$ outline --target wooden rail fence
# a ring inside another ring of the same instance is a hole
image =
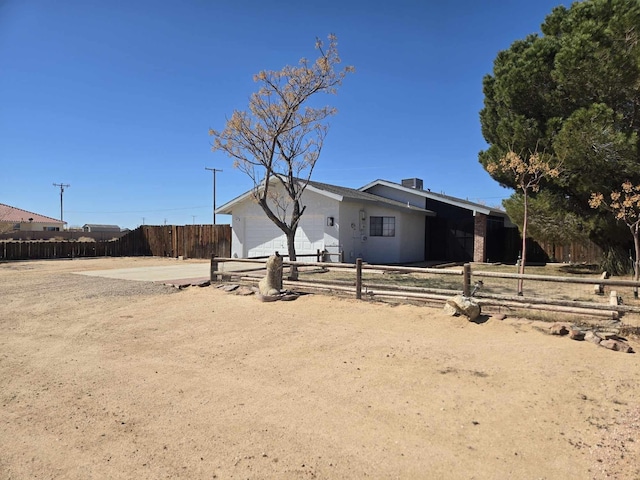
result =
[[[640,287],[640,282],[629,280],[603,279],[599,277],[568,277],[481,271],[472,271],[471,264],[464,264],[462,268],[450,269],[372,265],[365,264],[359,258],[355,264],[315,262],[283,262],[283,267],[294,265],[301,267],[317,267],[329,270],[345,270],[354,272],[354,280],[349,282],[331,281],[303,281],[283,282],[288,286],[341,292],[353,294],[356,299],[380,297],[387,298],[434,301],[443,303],[453,295],[462,294],[466,296],[472,295],[472,277],[533,280],[542,282],[599,285],[606,285],[610,287]],[[508,306],[513,308],[542,310],[607,317],[614,320],[624,313],[640,313],[640,306],[534,297],[522,297],[482,293],[478,292],[474,296],[480,305]],[[369,283],[363,282],[363,270],[382,272],[416,273],[453,276],[460,277],[460,289],[453,290]],[[256,277],[246,273],[257,271],[256,264],[264,264],[267,260],[222,258],[211,257],[211,281],[227,280],[232,277],[250,281],[257,281]],[[220,269],[221,265],[227,262],[246,262],[254,264],[249,268]]]

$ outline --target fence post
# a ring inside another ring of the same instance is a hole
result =
[[[215,254],[211,254],[210,274],[210,282],[216,282],[217,280],[217,276],[214,272],[218,271],[218,262],[214,259],[216,258]]]
[[[359,258],[356,261],[356,299],[361,299],[362,283],[362,260],[363,259]]]
[[[320,255],[320,249],[317,249],[316,258],[316,262],[319,263],[320,263],[321,260],[319,259],[321,258]]]
[[[465,263],[463,266],[463,296],[468,297],[470,296],[471,276],[471,267],[469,263]]]

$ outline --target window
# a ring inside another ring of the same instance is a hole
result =
[[[370,216],[370,229],[369,236],[376,236],[391,237],[395,236],[395,217],[384,217]]]

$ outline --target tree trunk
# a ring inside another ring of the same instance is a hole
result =
[[[528,196],[526,188],[524,191],[523,204],[523,217],[522,240],[522,253],[521,260],[519,268],[519,273],[523,275],[525,271],[526,255],[526,242],[528,219]],[[517,292],[519,296],[523,295],[523,279],[518,279],[518,285]]]
[[[630,227],[634,240],[635,254],[635,258],[633,264],[634,275],[633,276],[633,280],[637,282],[640,277],[640,241],[639,228],[640,224],[637,222]],[[638,299],[638,288],[635,286],[633,290],[634,294],[634,298]]]
[[[295,236],[296,230],[292,229],[286,234],[287,238],[288,255],[290,261],[296,261],[297,257],[296,258],[295,243]],[[297,266],[291,265],[290,267],[289,280],[298,280],[298,271]]]

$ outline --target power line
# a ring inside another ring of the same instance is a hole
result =
[[[208,205],[204,205],[200,206],[184,207],[161,209],[150,209],[138,210],[116,211],[68,211],[68,213],[80,213],[103,214],[121,214],[138,213],[165,212],[183,210],[191,210],[195,209],[208,208]]]

